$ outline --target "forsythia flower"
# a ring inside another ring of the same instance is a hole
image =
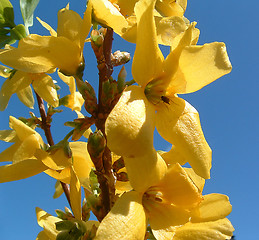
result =
[[[101,223],[97,231],[96,239],[104,239],[111,240],[128,239],[143,240],[146,232],[146,228],[148,223],[150,224],[152,231],[157,240],[163,239],[168,239],[187,240],[194,236],[198,239],[230,239],[234,230],[231,224],[225,217],[230,213],[232,208],[228,200],[227,196],[219,194],[211,194],[202,196],[201,193],[205,180],[199,177],[190,169],[184,169],[178,164],[171,165],[162,179],[145,190],[141,192],[137,191],[131,191],[123,194],[108,214]]]
[[[112,151],[119,155],[129,157],[139,157],[149,151],[153,148],[153,131],[155,126],[162,137],[174,145],[192,167],[197,174],[205,178],[210,178],[211,158],[211,150],[204,137],[200,124],[198,112],[188,103],[182,99],[177,97],[176,93],[186,93],[195,92],[218,78],[231,71],[231,65],[229,61],[224,43],[220,43],[216,42],[199,46],[192,45],[197,42],[197,34],[192,23],[181,37],[165,60],[158,46],[154,18],[154,12],[155,0],[139,0],[135,6],[135,11],[137,19],[137,43],[133,61],[132,72],[134,79],[140,86],[134,86],[128,87],[108,117],[106,123],[107,144]]]
[[[93,164],[87,150],[87,143],[83,142],[71,142],[69,146],[72,152],[73,164],[72,163],[72,159],[65,155],[64,150],[61,148],[57,149],[50,153],[43,150],[44,143],[40,135],[36,131],[29,127],[21,121],[11,116],[10,117],[10,127],[14,130],[4,130],[0,131],[0,139],[6,142],[13,142],[15,143],[0,154],[0,158],[1,162],[13,162],[11,163],[0,167],[0,182],[5,182],[18,180],[30,177],[40,173],[44,172],[54,178],[64,182],[69,183],[72,181],[77,182],[72,176],[74,171],[80,184],[89,189],[89,174],[93,166]]]
[[[66,75],[76,75],[78,71],[82,71],[82,66],[84,65],[83,52],[84,43],[91,26],[91,6],[88,6],[83,19],[75,12],[71,10],[67,7],[60,10],[58,14],[58,24],[57,33],[46,24],[42,23],[51,30],[52,36],[41,36],[34,34],[32,34],[25,38],[19,41],[18,48],[6,49],[0,51],[0,61],[5,64],[21,71],[33,73],[49,73],[54,72],[57,67]]]
[[[66,96],[65,95],[66,101],[64,105],[69,108],[73,111],[81,111],[81,108],[84,102],[84,100],[81,94],[77,91],[76,90],[76,85],[74,77],[70,76],[66,76],[60,72],[58,72],[60,79],[66,83],[69,87],[70,93],[70,95]]]
[[[0,110],[3,111],[7,106],[10,98],[12,94],[16,93],[20,100],[28,107],[33,108],[34,102],[33,94],[31,89],[30,84],[32,84],[33,88],[38,94],[41,97],[47,102],[54,107],[57,107],[59,104],[57,93],[55,86],[51,77],[44,73],[30,73],[18,70],[13,72],[15,73],[9,75],[7,79],[3,84],[1,88],[0,95]]]
[[[15,143],[0,154],[0,161],[3,162],[12,162],[12,163],[0,167],[0,182],[5,182],[18,180],[30,177],[45,171],[48,167],[35,157],[35,152],[40,149],[43,145],[43,141],[40,135],[35,131],[26,125],[21,121],[11,116],[10,117],[10,127],[14,130],[2,130],[0,133],[0,139],[7,142],[13,142]]]
[[[111,27],[116,33],[126,40],[132,42],[136,43],[137,29],[137,22],[134,10],[135,4],[139,1],[137,0],[88,0],[93,6],[93,13],[94,19],[102,25]],[[155,17],[155,23],[157,30],[157,37],[159,44],[170,45],[173,39],[174,38],[185,30],[189,24],[189,21],[185,18],[183,16],[186,7],[187,1],[183,0],[183,1],[156,1],[156,7],[154,11]]]
[[[57,217],[55,217],[49,214],[43,210],[39,208],[36,208],[36,212],[38,224],[43,228],[43,232],[42,230],[38,235],[36,240],[47,240],[45,239],[52,240],[56,240],[56,238],[57,236],[60,231],[56,230],[56,223],[58,223],[62,221],[62,219]],[[97,228],[99,226],[99,222],[95,221],[89,221],[85,222],[78,219],[75,219],[75,221],[79,222],[85,227],[86,231],[90,231],[94,224]]]

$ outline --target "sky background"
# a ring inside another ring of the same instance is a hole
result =
[[[259,121],[258,95],[259,87],[258,80],[259,58],[258,43],[259,33],[258,29],[259,23],[258,16],[259,4],[257,0],[246,1],[236,0],[220,0],[216,1],[202,0],[193,1],[189,0],[185,15],[189,20],[198,22],[197,26],[201,32],[198,44],[202,44],[217,41],[226,43],[227,49],[233,68],[232,72],[197,92],[181,96],[189,102],[199,111],[202,127],[206,138],[213,152],[213,166],[211,172],[211,180],[206,181],[204,194],[213,193],[220,193],[228,195],[233,206],[233,210],[229,217],[236,230],[234,233],[237,240],[254,240],[258,238],[259,223],[258,219],[259,177],[258,171],[259,163],[259,129],[258,125]],[[35,239],[41,229],[37,224],[35,212],[37,206],[54,215],[54,209],[63,209],[68,205],[63,195],[58,199],[52,199],[55,181],[43,173],[28,179],[15,182],[0,184],[0,240],[7,240],[26,240]],[[46,0],[40,2],[34,14],[47,22],[55,29],[57,25],[57,11],[66,6],[67,1],[61,0],[52,1]],[[13,96],[6,110],[0,113],[0,129],[8,129],[8,116],[23,117],[29,117],[28,109],[21,104],[16,96]],[[67,110],[59,116],[54,116],[52,129],[55,143],[61,140],[70,129],[63,126],[63,119],[72,120],[77,116],[69,110]],[[98,78],[96,65],[94,56],[88,43],[85,48],[86,64],[86,71],[84,79],[88,81],[96,87]],[[113,51],[120,50],[130,52],[133,57],[134,45],[115,37]],[[70,9],[75,10],[82,16],[85,9],[85,1],[74,0],[70,4]],[[34,25],[29,32],[47,36],[49,34],[36,20]],[[156,149],[168,150],[171,146],[156,135],[155,140]],[[22,23],[18,0],[11,0],[15,10],[15,20],[16,24]],[[130,72],[131,63],[127,63],[128,80],[132,79]],[[8,145],[0,141],[0,151],[4,150]],[[113,77],[117,77],[119,68],[114,71]],[[35,105],[34,114],[40,116]],[[5,81],[1,77],[0,82]]]

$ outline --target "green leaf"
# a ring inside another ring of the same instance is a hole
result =
[[[28,35],[29,33],[29,32],[28,28],[32,26],[33,26],[33,14],[39,2],[39,0],[20,0],[20,5],[21,11],[23,18],[25,26],[25,28]]]
[[[22,24],[18,24],[20,25],[17,25],[13,28],[10,30],[10,34],[12,38],[12,39],[19,40],[26,37],[26,33],[25,26]]]
[[[13,7],[9,0],[1,0],[0,3],[0,28],[9,27],[9,28],[13,28],[15,26],[14,21],[14,14]]]
[[[10,45],[14,43],[15,43],[16,40],[11,37],[13,36],[1,35],[0,38],[0,48],[3,48],[6,44],[10,44]]]

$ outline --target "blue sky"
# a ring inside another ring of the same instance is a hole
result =
[[[258,41],[259,33],[258,28],[259,24],[258,15],[259,4],[257,0],[252,0],[248,2],[239,0],[233,1],[220,0],[216,1],[202,0],[198,1],[189,1],[185,15],[189,20],[198,22],[197,27],[202,31],[198,44],[202,44],[217,41],[226,43],[229,56],[233,66],[232,72],[197,92],[182,96],[199,111],[201,122],[205,136],[213,151],[213,166],[211,172],[211,180],[206,181],[204,193],[220,193],[228,195],[233,206],[233,210],[229,217],[236,230],[234,234],[237,240],[254,240],[258,234],[258,206],[259,190],[258,185],[259,149],[258,145],[259,141],[259,109],[257,105],[259,101],[258,67],[259,61]],[[40,229],[36,223],[35,206],[40,207],[53,214],[55,209],[62,209],[68,205],[64,197],[57,199],[52,199],[55,181],[43,173],[31,178],[16,182],[0,184],[0,239],[9,240],[20,239],[24,240],[35,239]],[[67,1],[62,0],[54,1],[46,0],[40,2],[34,14],[47,22],[56,30],[57,22],[56,12],[67,5]],[[19,102],[16,96],[11,99],[8,109],[0,114],[0,129],[8,129],[8,115],[19,117],[29,117],[28,110]],[[95,86],[98,79],[95,60],[89,46],[86,46],[86,68],[85,79]],[[66,111],[63,115],[54,118],[53,132],[55,136],[55,142],[61,140],[64,135],[64,131],[68,132],[70,129],[63,127],[63,116],[67,117],[71,120],[77,116],[70,111]],[[133,55],[135,46],[115,37],[113,50],[119,50],[129,51]],[[76,10],[82,17],[85,7],[85,1],[71,1],[69,9]],[[155,142],[156,148],[166,150],[171,146],[156,135]],[[36,20],[35,25],[30,29],[31,33],[48,34]],[[17,0],[12,0],[16,13],[15,20],[16,24],[22,23]],[[7,145],[0,141],[1,152]],[[131,80],[129,63],[127,69],[129,76],[127,80]],[[35,107],[34,113],[38,116],[38,111]],[[114,71],[114,77],[118,76]]]

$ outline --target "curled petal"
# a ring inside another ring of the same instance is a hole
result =
[[[184,48],[179,59],[179,68],[175,75],[175,79],[180,79],[184,83],[181,88],[177,89],[177,93],[189,93],[197,91],[207,85],[224,75],[229,73],[231,71],[232,67],[227,54],[226,48],[224,43],[214,42],[215,43],[206,44],[202,46],[189,46]]]
[[[62,182],[69,184],[70,182],[70,168],[68,167],[60,171],[58,171],[50,169],[45,170],[44,172],[53,178],[54,178]]]
[[[173,239],[176,240],[191,240],[189,239],[196,240],[215,240],[215,239],[219,240],[223,240],[230,239],[233,234],[234,229],[232,225],[228,219],[224,218],[225,219],[220,219],[216,221],[197,223],[188,223],[183,226],[177,230],[175,234]]]
[[[200,124],[199,115],[195,108],[194,108],[188,103],[182,99],[177,97],[173,97],[169,103],[161,103],[157,111],[156,120],[156,126],[158,131],[164,139],[175,145],[179,152],[183,155],[186,160],[192,167],[195,172],[202,177],[206,179],[210,177],[211,161],[212,153],[210,148],[204,137]]]
[[[115,153],[120,156],[131,157],[140,157],[144,155],[148,152],[153,151],[153,142],[154,120],[155,110],[152,104],[145,97],[143,89],[137,86],[129,86],[123,93],[118,102],[113,109],[106,120],[105,127],[107,138],[107,144],[111,151]]]
[[[203,195],[204,199],[199,206],[197,210],[192,217],[192,222],[203,222],[214,221],[219,219],[224,218],[228,215],[229,215],[232,210],[232,207],[229,201],[229,198],[225,195],[213,193],[214,194],[209,194],[204,196]]]
[[[115,32],[119,34],[120,33],[125,29],[127,28],[128,24],[125,18],[120,12],[110,1],[106,0],[91,0],[88,2],[91,2],[93,7],[93,15],[96,21],[97,21],[105,26],[108,26],[114,29]]]
[[[124,158],[125,165],[127,170],[127,172],[131,186],[133,187],[133,189],[139,192],[144,192],[151,186],[155,184],[161,180],[164,176],[167,170],[167,168],[166,164],[160,155],[154,150],[153,151],[149,153],[147,151],[146,155],[140,157],[132,158]]]
[[[161,155],[167,164],[173,164],[178,163],[182,165],[183,165],[187,162],[186,161],[184,157],[181,153],[181,152],[177,150],[176,146],[173,145],[169,152],[163,152]]]
[[[146,218],[144,209],[142,205],[142,195],[135,191],[131,191],[123,194],[116,202],[112,209],[102,221],[97,231],[96,235],[95,240],[122,240],[120,239],[129,240],[143,240],[146,232]]]
[[[44,28],[48,30],[50,33],[50,35],[56,37],[57,35],[56,31],[48,24],[40,19],[41,18],[37,17],[36,18]]]

